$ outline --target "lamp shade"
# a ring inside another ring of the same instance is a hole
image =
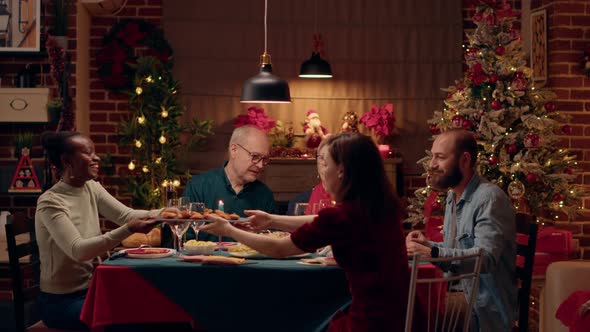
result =
[[[246,80],[242,87],[242,92],[240,102],[245,103],[290,103],[291,101],[289,87],[286,81],[272,74],[272,65],[269,63],[262,63],[260,66],[260,72],[256,75]]]
[[[326,60],[322,59],[319,52],[313,52],[310,59],[303,62],[301,66],[299,77],[306,78],[329,78],[333,77],[330,64]]]

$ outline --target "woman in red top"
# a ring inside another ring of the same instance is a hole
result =
[[[338,205],[320,210],[319,216],[288,216],[270,215],[261,211],[245,211],[252,216],[250,221],[253,229],[270,228],[292,231],[292,235],[282,238],[274,238],[240,230],[221,218],[215,218],[215,222],[202,227],[207,232],[230,237],[267,255],[274,257],[283,257],[310,252],[327,245],[332,245],[334,257],[346,274],[352,299],[351,305],[347,313],[339,312],[333,317],[328,331],[403,331],[406,311],[409,277],[404,238],[399,217],[398,201],[385,174],[381,157],[373,141],[367,136],[347,132],[327,138],[327,148],[323,154],[324,163],[322,169],[325,188],[336,201]]]

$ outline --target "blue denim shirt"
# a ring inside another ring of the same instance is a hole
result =
[[[439,257],[450,257],[477,253],[479,249],[483,249],[483,257],[479,285],[474,306],[474,316],[471,323],[472,330],[479,331],[511,331],[516,316],[517,288],[515,268],[516,258],[516,243],[515,214],[513,206],[509,198],[498,186],[483,179],[478,175],[474,174],[456,205],[457,228],[455,248],[451,236],[452,209],[455,199],[455,193],[451,191],[447,197],[443,231],[444,237],[444,243],[431,243],[439,248]],[[471,286],[469,282],[462,283],[463,289],[467,289]]]

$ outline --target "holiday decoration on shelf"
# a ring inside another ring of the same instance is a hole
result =
[[[144,20],[134,19],[124,19],[114,24],[108,35],[103,38],[103,46],[97,55],[98,71],[100,77],[105,87],[115,91],[124,91],[130,89],[133,84],[133,79],[135,75],[137,59],[142,56],[152,56],[156,58],[164,64],[171,60],[172,53],[172,49],[168,42],[165,38],[162,30],[150,23]]]
[[[42,192],[41,187],[33,165],[32,165],[30,157],[30,149],[26,147],[22,148],[19,161],[11,182],[8,192]]]
[[[327,129],[322,125],[319,115],[316,110],[308,110],[306,114],[306,119],[303,125],[303,130],[305,135],[305,139],[307,148],[317,148],[320,144],[322,140],[328,133]]]
[[[587,194],[586,187],[572,183],[576,178],[575,170],[579,168],[574,156],[560,146],[560,138],[556,135],[569,134],[574,130],[564,122],[569,121],[569,117],[557,111],[553,100],[556,95],[549,90],[534,87],[531,76],[533,71],[525,66],[526,62],[519,33],[513,26],[516,14],[507,3],[498,1],[481,1],[472,18],[477,28],[468,35],[469,45],[465,46],[465,57],[467,69],[463,77],[445,90],[447,94],[442,110],[435,111],[433,117],[428,122],[430,132],[435,135],[453,128],[463,128],[473,132],[479,145],[478,173],[507,192],[519,210],[529,210],[538,217],[556,219],[563,215],[574,216],[581,208],[581,198]],[[410,199],[408,222],[415,224],[424,221],[425,201],[434,189],[428,186],[415,191],[415,197]],[[430,159],[429,155],[418,161],[427,170]],[[445,192],[440,192],[438,197],[444,200]]]
[[[271,142],[272,148],[279,147],[288,148],[292,148],[294,144],[294,131],[292,122],[288,122],[284,124],[282,121],[278,120],[275,123],[275,128],[271,129],[268,135]]]
[[[363,124],[368,129],[372,131],[374,136],[378,143],[382,144],[388,136],[392,134],[395,127],[395,119],[393,111],[393,105],[390,103],[380,107],[373,104],[370,111],[366,113],[361,117],[359,122]],[[462,119],[456,119],[460,127],[462,124]]]
[[[172,76],[171,62],[161,63],[158,58],[149,56],[138,58],[132,87],[125,93],[130,94],[129,107],[132,116],[121,123],[119,130],[122,144],[128,145],[131,149],[131,159],[128,164],[129,175],[124,177],[132,194],[134,206],[149,208],[161,207],[165,199],[165,188],[170,184],[178,187],[182,178],[177,168],[177,156],[181,157],[186,149],[192,146],[198,146],[212,134],[212,120],[201,121],[194,119],[185,126],[180,125],[179,121],[185,108],[180,104],[178,93],[180,89],[179,83]],[[181,144],[180,137],[181,133],[190,136],[186,145]]]
[[[267,115],[264,109],[256,106],[252,106],[247,109],[247,113],[238,115],[234,123],[234,127],[238,128],[245,125],[252,125],[257,127],[268,134],[276,125],[276,121]]]
[[[69,92],[69,82],[71,74],[71,66],[66,52],[54,36],[47,35],[46,46],[50,68],[50,76],[57,88],[57,96],[54,96],[55,106],[59,101],[59,106],[61,107],[60,116],[58,122],[57,131],[63,130],[70,131],[75,130],[75,113],[72,106],[72,99]]]
[[[341,132],[359,132],[358,128],[359,120],[357,113],[353,111],[349,111],[347,112],[346,112],[342,119]]]

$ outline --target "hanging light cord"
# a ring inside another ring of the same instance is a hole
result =
[[[317,0],[315,0],[314,5],[314,24],[315,34],[318,34],[318,23],[317,6]]]
[[[265,0],[265,5],[264,24],[264,43],[265,41],[264,48],[264,52],[266,55],[267,51],[267,18],[268,4],[267,6],[268,0]]]

